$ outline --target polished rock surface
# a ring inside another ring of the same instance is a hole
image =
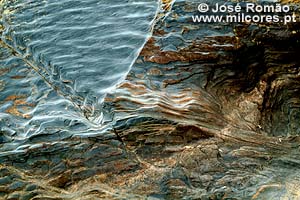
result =
[[[1,156],[0,185],[0,196],[5,199],[172,199],[300,199],[299,120],[299,80],[300,76],[299,59],[299,23],[286,25],[280,24],[226,24],[222,23],[196,24],[191,21],[191,15],[196,13],[197,1],[178,1],[162,1],[161,9],[155,21],[152,35],[141,51],[125,80],[106,96],[103,106],[105,118],[105,134],[77,135],[56,138],[51,135],[38,135],[31,138],[30,145],[24,145],[16,151]],[[4,131],[1,136],[2,144],[10,140],[9,133]],[[11,99],[16,104],[21,103],[26,106],[21,97],[16,97]],[[300,2],[288,1],[292,5]]]

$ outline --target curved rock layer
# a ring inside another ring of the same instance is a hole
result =
[[[297,55],[299,48],[299,23],[285,25],[278,23],[263,24],[255,23],[226,24],[222,23],[198,24],[192,22],[191,16],[196,13],[197,2],[179,0],[174,2],[170,1],[163,1],[163,9],[157,17],[152,36],[146,44],[124,82],[105,99],[104,108],[107,126],[111,128],[105,135],[86,138],[78,137],[67,138],[41,143],[39,137],[36,145],[21,149],[14,154],[1,157],[0,184],[0,195],[6,199],[296,199],[300,199],[299,142],[299,59]],[[296,1],[287,1],[292,5],[299,6]]]

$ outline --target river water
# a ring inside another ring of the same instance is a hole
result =
[[[158,2],[154,0],[42,0],[35,1],[28,0],[9,0],[1,2],[0,84],[0,155],[21,151],[26,146],[54,139],[62,139],[76,135],[89,135],[98,134],[107,116],[103,115],[102,103],[106,94],[114,89],[118,83],[122,82],[146,41],[151,34],[151,27],[158,9]]]

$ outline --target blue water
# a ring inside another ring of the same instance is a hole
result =
[[[113,90],[126,76],[146,40],[151,34],[151,27],[158,8],[157,0],[44,0],[34,1],[24,0],[12,1],[6,0],[1,6],[2,17],[1,22],[3,31],[1,36],[0,53],[0,124],[1,133],[0,146],[3,152],[17,149],[26,144],[37,143],[41,141],[50,141],[56,138],[63,138],[78,134],[97,134],[105,119],[102,108],[102,103],[106,93]]]

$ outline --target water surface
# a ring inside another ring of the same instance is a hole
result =
[[[158,4],[156,0],[82,0],[78,1],[70,0],[57,0],[35,1],[24,0],[12,1],[8,0],[2,3],[2,36],[0,64],[0,74],[1,78],[0,87],[0,118],[2,151],[15,149],[30,139],[29,143],[67,137],[77,134],[96,134],[103,121],[102,102],[106,93],[113,90],[117,84],[123,80],[151,32],[151,27],[157,10]]]

